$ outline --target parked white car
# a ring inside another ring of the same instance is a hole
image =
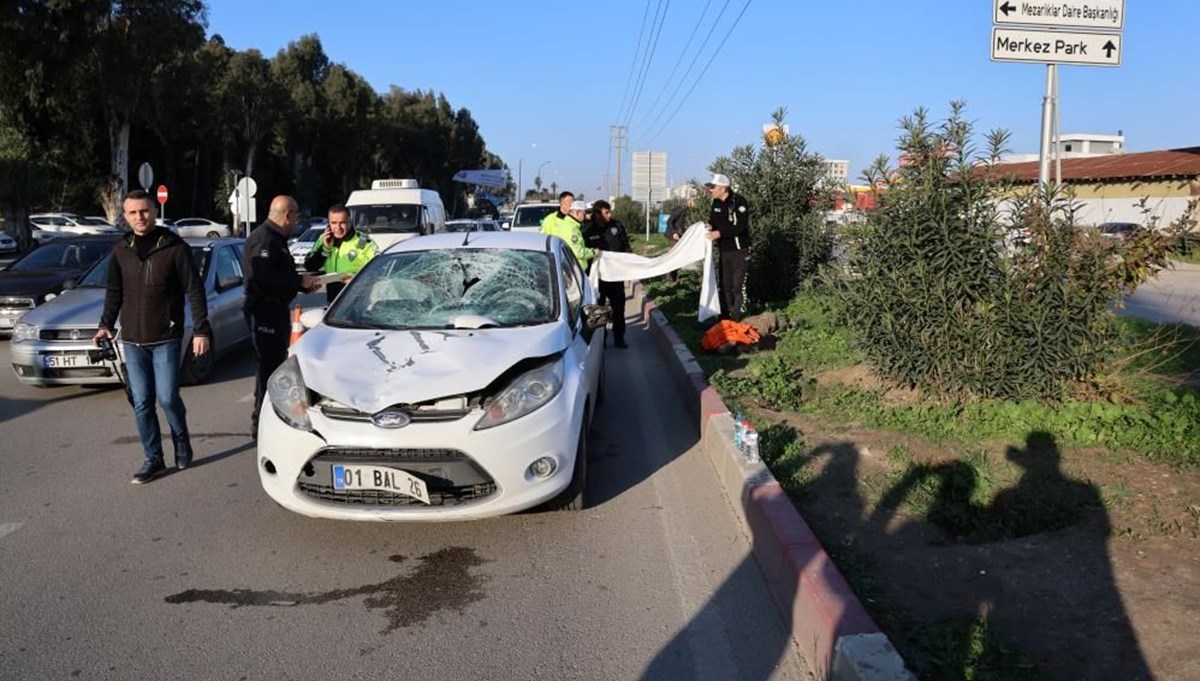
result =
[[[228,225],[203,218],[192,217],[173,220],[173,231],[184,237],[205,238],[212,239],[231,236]]]
[[[290,239],[288,243],[289,252],[298,269],[303,269],[305,260],[324,230],[324,227],[310,227],[301,234],[298,238]]]
[[[476,519],[516,512],[543,504],[556,508],[580,509],[586,482],[587,434],[601,386],[604,338],[610,308],[595,305],[597,293],[562,240],[539,235],[490,232],[423,236],[397,243],[375,258],[355,276],[327,312],[309,311],[304,321],[313,323],[270,379],[259,422],[256,468],[265,492],[286,509],[311,517],[353,520],[425,521]]]
[[[29,220],[37,229],[55,236],[82,235],[116,234],[121,232],[115,227],[108,224],[95,224],[95,221],[73,213],[43,213],[29,216]]]

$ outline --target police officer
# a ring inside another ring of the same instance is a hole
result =
[[[573,200],[570,205],[565,219],[557,220],[553,214],[543,221],[541,233],[558,237],[567,243],[582,267],[587,271],[594,256],[592,250],[585,245],[583,235],[583,224],[588,206],[585,201]]]
[[[256,441],[259,416],[269,377],[286,358],[290,332],[289,306],[300,290],[314,290],[318,284],[317,276],[298,273],[287,246],[288,237],[298,222],[299,214],[298,205],[292,197],[281,195],[272,199],[267,219],[253,230],[246,242],[243,257],[243,270],[245,274],[245,299],[243,311],[251,332],[253,346],[258,359],[252,427],[252,436]]]
[[[377,245],[369,236],[357,232],[349,223],[350,218],[349,211],[344,205],[338,204],[328,210],[328,226],[320,238],[314,245],[304,261],[305,270],[312,272],[322,270],[327,274],[345,274],[348,278],[359,271],[377,253]],[[326,284],[327,302],[331,303],[345,286],[345,282],[330,282]]]
[[[612,207],[607,201],[599,200],[592,204],[593,216],[588,222],[584,232],[585,245],[602,251],[631,252],[630,241],[626,230],[622,223],[612,218]],[[623,282],[599,280],[600,305],[606,303],[611,306],[613,312],[612,317],[614,344],[615,348],[627,348],[624,338],[626,326],[625,317],[625,294]]]
[[[716,242],[720,254],[719,287],[722,317],[740,322],[744,306],[744,287],[749,263],[750,243],[750,225],[749,206],[745,198],[732,191],[730,179],[724,174],[714,174],[712,179],[704,185],[709,190],[713,200],[708,226],[710,239]]]

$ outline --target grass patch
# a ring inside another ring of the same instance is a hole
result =
[[[659,255],[670,249],[671,244],[665,234],[657,233],[651,233],[649,240],[646,239],[644,231],[639,232],[629,232],[630,242],[632,252],[639,255],[650,257]]]

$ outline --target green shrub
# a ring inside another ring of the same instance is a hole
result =
[[[980,159],[972,149],[972,125],[962,117],[963,104],[954,102],[950,118],[935,127],[923,109],[903,119],[900,147],[906,161],[899,170],[877,173],[887,178],[879,207],[862,230],[852,265],[858,276],[843,280],[839,288],[847,318],[868,360],[881,375],[900,384],[949,396],[1060,399],[1093,380],[1110,351],[1111,303],[1165,264],[1171,238],[1161,230],[1141,230],[1121,245],[1082,230],[1074,221],[1076,206],[1069,193],[1019,193],[992,169],[1008,136],[998,130],[989,136],[989,152]],[[1030,234],[1028,245],[1010,250],[1004,237],[1007,228],[1025,228]]]

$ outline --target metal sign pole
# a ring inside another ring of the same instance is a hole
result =
[[[1042,106],[1041,139],[1039,157],[1039,186],[1044,190],[1049,180],[1049,158],[1051,127],[1051,106],[1053,82],[1053,65],[1047,63],[1045,91]]]
[[[1062,177],[1061,119],[1060,110],[1059,87],[1059,73],[1057,64],[1050,66],[1053,70],[1053,101],[1054,123],[1054,132],[1053,136],[1055,147],[1055,187],[1061,187],[1063,182]]]

